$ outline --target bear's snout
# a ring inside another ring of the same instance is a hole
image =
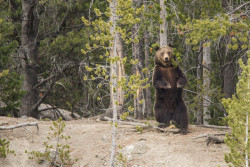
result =
[[[167,57],[165,57],[165,62],[168,62],[169,60],[169,58]]]

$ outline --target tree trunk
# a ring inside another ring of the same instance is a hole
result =
[[[120,62],[111,62],[110,65],[110,83],[111,81],[110,90],[110,101],[111,105],[110,108],[112,108],[109,112],[108,114],[109,116],[111,111],[113,119],[112,124],[112,139],[111,148],[110,163],[110,167],[116,167],[115,163],[116,143],[116,136],[117,130],[116,132],[117,118],[117,112],[120,108],[117,109],[121,103],[123,98],[122,95],[122,90],[118,90],[118,81],[122,76],[122,63]],[[113,58],[118,57],[116,56],[122,57],[122,52],[121,39],[116,31],[116,25],[118,18],[116,15],[116,9],[118,4],[117,0],[111,0],[110,5],[111,14],[110,21],[113,24],[110,28],[110,33],[113,34],[113,45],[110,49],[110,57]]]
[[[118,62],[112,63],[110,65],[110,79],[111,83],[114,83],[114,85],[112,84],[110,88],[110,108],[106,113],[107,116],[112,117],[113,113],[113,111],[112,109],[114,105],[113,97],[117,98],[116,99],[115,101],[118,103],[116,107],[117,107],[117,111],[119,115],[122,111],[124,101],[124,97],[123,92],[121,87],[118,87],[117,83],[124,77],[125,73],[125,69],[123,63],[120,61],[116,61]],[[110,29],[110,33],[115,35],[113,37],[115,47],[111,47],[110,50],[110,56],[113,58],[118,56],[121,60],[123,57],[123,51],[122,40],[118,32],[115,32],[115,27],[114,23],[116,23],[118,19],[115,13],[117,4],[116,0],[112,0],[111,4],[110,2],[110,7],[112,15],[111,16],[109,21],[113,23],[113,25]],[[116,49],[114,52],[114,48]],[[114,93],[114,89],[116,90]]]
[[[203,54],[201,53],[200,53],[197,58],[197,88],[198,92],[200,92],[198,99],[197,106],[198,104],[197,109],[197,124],[200,125],[202,124],[203,107],[203,102],[201,97],[203,96],[202,93],[201,84],[202,86],[202,81],[203,75],[202,77],[203,72],[202,63],[203,58]]]
[[[138,43],[133,42],[135,43],[132,44],[132,53],[134,60],[138,59],[138,63],[134,65],[133,70],[134,68],[134,74],[138,76],[138,75],[142,76],[140,78],[142,81],[144,78],[142,71],[143,67],[143,61],[144,61],[142,53],[142,41],[140,38]],[[134,118],[137,119],[141,119],[144,117],[145,111],[145,104],[144,93],[142,87],[143,86],[139,86],[138,90],[137,88],[137,93],[135,98],[134,99]],[[140,27],[139,23],[135,24],[134,23],[132,30],[132,36],[135,38],[139,36],[138,32]],[[135,8],[137,8],[141,6],[141,0],[134,0],[134,4]],[[143,100],[143,104],[139,102]]]
[[[162,24],[160,24],[160,47],[165,46],[168,44],[167,37],[167,28],[168,24],[167,26],[166,15],[167,17],[166,9],[165,0],[160,0],[160,5],[161,9],[160,14],[160,18],[162,22]]]
[[[208,108],[210,105],[211,98],[209,94],[210,87],[211,81],[210,71],[211,69],[211,59],[210,50],[210,46],[206,46],[206,43],[204,43],[203,48],[203,86],[204,90],[203,107],[203,123],[204,125],[208,125],[209,124],[208,121],[211,117]]]
[[[235,73],[233,62],[233,61],[227,65],[224,69],[224,75],[223,79],[224,83],[223,90],[224,88],[224,97],[227,98],[231,98],[234,93],[235,89],[234,75]]]
[[[21,59],[21,73],[24,77],[23,85],[22,88],[26,93],[24,97],[22,98],[21,103],[20,111],[19,115],[22,116],[24,115],[33,117],[37,118],[38,112],[37,114],[38,107],[33,108],[38,100],[38,96],[37,91],[32,87],[38,83],[36,64],[37,57],[38,51],[38,47],[37,43],[38,39],[38,30],[39,22],[37,13],[36,9],[38,4],[38,0],[23,0],[22,3],[22,23],[21,46],[21,50],[19,54],[19,55]]]
[[[152,104],[152,100],[151,98],[152,96],[151,87],[147,87],[149,88],[146,88],[144,95],[145,93],[145,113],[144,117],[147,118],[147,117],[151,117],[152,112],[151,108]],[[148,37],[148,33],[147,29],[144,33],[144,48],[145,52],[144,50],[145,58],[145,67],[148,68],[149,68],[149,42]],[[150,83],[151,82],[150,71],[149,69],[148,71],[145,75],[146,78],[148,78],[148,83]]]

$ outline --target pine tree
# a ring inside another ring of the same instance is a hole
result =
[[[229,166],[233,165],[238,167],[249,166],[250,147],[249,140],[249,124],[250,104],[250,53],[248,50],[248,61],[246,66],[240,58],[239,62],[242,71],[240,78],[239,76],[239,81],[237,85],[236,94],[231,98],[227,99],[223,99],[222,102],[228,113],[228,124],[232,129],[231,133],[226,136],[225,142],[230,148],[230,153],[225,154],[225,161],[230,164]]]

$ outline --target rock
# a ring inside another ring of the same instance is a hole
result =
[[[23,119],[27,119],[28,118],[27,115],[24,115],[19,118]]]
[[[127,146],[122,149],[122,152],[123,156],[127,157],[127,160],[130,161],[135,159],[136,158],[140,157],[141,155],[146,153],[148,148],[144,142],[140,142],[135,144],[129,145]]]
[[[80,117],[77,113],[73,113],[73,117],[72,118],[71,112],[66,110],[57,108],[53,107],[52,106],[48,104],[44,104],[42,103],[38,108],[39,111],[41,111],[38,116],[39,120],[40,119],[48,118],[52,120],[57,120],[62,115],[65,120],[68,121],[72,120],[74,118],[79,119]]]

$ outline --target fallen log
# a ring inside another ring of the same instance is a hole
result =
[[[36,126],[37,128],[37,132],[38,134],[39,130],[38,122],[24,122],[26,123],[22,123],[8,126],[0,126],[0,130],[9,130],[13,129],[18,128],[29,126]]]
[[[209,135],[217,136],[221,135],[225,135],[228,133],[225,132],[221,132],[223,133],[211,133],[213,134],[209,133],[202,134],[200,135],[195,137],[191,137],[194,139],[206,137]]]
[[[229,129],[231,128],[227,126],[223,126],[209,125],[198,125],[198,127],[210,128],[215,129]]]
[[[226,143],[223,141],[225,140],[218,137],[214,136],[210,134],[208,134],[206,138],[206,145],[208,146],[212,143],[220,144],[221,143]]]

